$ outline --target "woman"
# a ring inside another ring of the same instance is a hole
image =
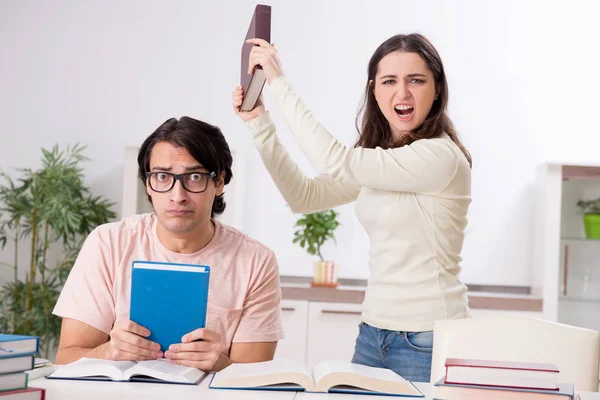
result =
[[[275,134],[275,127],[261,102],[251,112],[239,112],[244,94],[239,86],[233,93],[233,107],[251,131],[263,161],[278,188],[295,213],[309,213],[330,208],[356,200],[357,217],[370,237],[369,264],[370,271],[353,362],[393,370],[410,381],[429,381],[434,321],[469,317],[467,288],[458,278],[471,189],[471,157],[460,141],[446,112],[448,89],[441,59],[432,44],[421,34],[394,35],[379,46],[370,59],[363,107],[356,123],[362,115],[362,125],[355,148],[344,147],[319,123],[297,95],[283,75],[277,53],[273,46],[259,38],[249,40],[256,45],[251,52],[249,70],[262,65],[272,95],[302,150],[321,175],[313,179],[307,178],[290,158]]]

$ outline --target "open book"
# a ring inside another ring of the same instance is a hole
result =
[[[210,384],[210,389],[246,389],[269,390],[287,390],[298,391],[365,394],[382,394],[409,397],[424,397],[422,393],[411,383],[390,370],[365,366],[351,363],[346,361],[326,361],[317,365],[311,373],[303,363],[287,359],[257,363],[241,364],[234,364],[215,374]]]
[[[116,361],[88,358],[82,358],[72,363],[58,366],[56,370],[46,378],[59,379],[109,380],[116,381],[140,381],[168,383],[193,384],[198,384],[207,373],[198,369],[174,364],[165,359],[153,360],[136,362],[134,361]]]

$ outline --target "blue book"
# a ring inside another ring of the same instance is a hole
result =
[[[0,374],[4,374],[13,373],[31,370],[34,368],[34,355],[24,355],[20,356],[0,359]]]
[[[214,375],[209,385],[211,389],[302,391],[318,393],[338,393],[423,398],[424,396],[414,385],[389,369],[378,368],[355,364],[345,361],[325,361],[318,364],[311,372],[304,363],[294,360],[286,359],[255,363],[233,364]]]
[[[6,334],[0,334],[0,358],[10,358],[28,355],[33,355],[39,352],[39,337],[35,336]]]
[[[12,391],[22,389],[26,389],[28,386],[28,376],[26,372],[23,371],[15,373],[5,374],[0,375],[0,392]],[[0,397],[3,396],[5,395],[0,395]]]
[[[464,384],[455,384],[445,383],[445,376],[434,384],[434,390],[433,397],[451,400],[456,399],[463,399],[508,400],[512,399],[517,400],[537,399],[560,400],[571,400],[574,396],[574,384],[559,383],[557,390],[539,389],[530,389],[522,388]]]
[[[171,344],[181,343],[181,337],[194,330],[205,327],[208,296],[210,267],[202,265],[139,261],[134,261],[132,267],[130,319],[140,325],[150,330],[149,340],[159,343],[163,352],[167,350]]]

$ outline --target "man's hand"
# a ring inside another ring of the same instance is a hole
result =
[[[163,354],[160,350],[160,345],[145,338],[150,336],[150,331],[130,320],[118,320],[115,324],[110,333],[110,340],[105,344],[106,358],[113,360],[133,360],[137,361],[161,358]]]
[[[218,333],[205,328],[199,328],[187,334],[182,337],[182,343],[171,345],[165,353],[165,357],[178,364],[196,368],[205,371],[219,370],[232,363],[222,352],[221,335]]]

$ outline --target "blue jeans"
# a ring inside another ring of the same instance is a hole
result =
[[[359,334],[356,340],[354,356],[351,362],[368,366],[390,369],[409,381],[422,382],[429,382],[431,369],[433,341],[433,331],[418,332],[392,331],[373,327],[361,321],[359,325]]]

